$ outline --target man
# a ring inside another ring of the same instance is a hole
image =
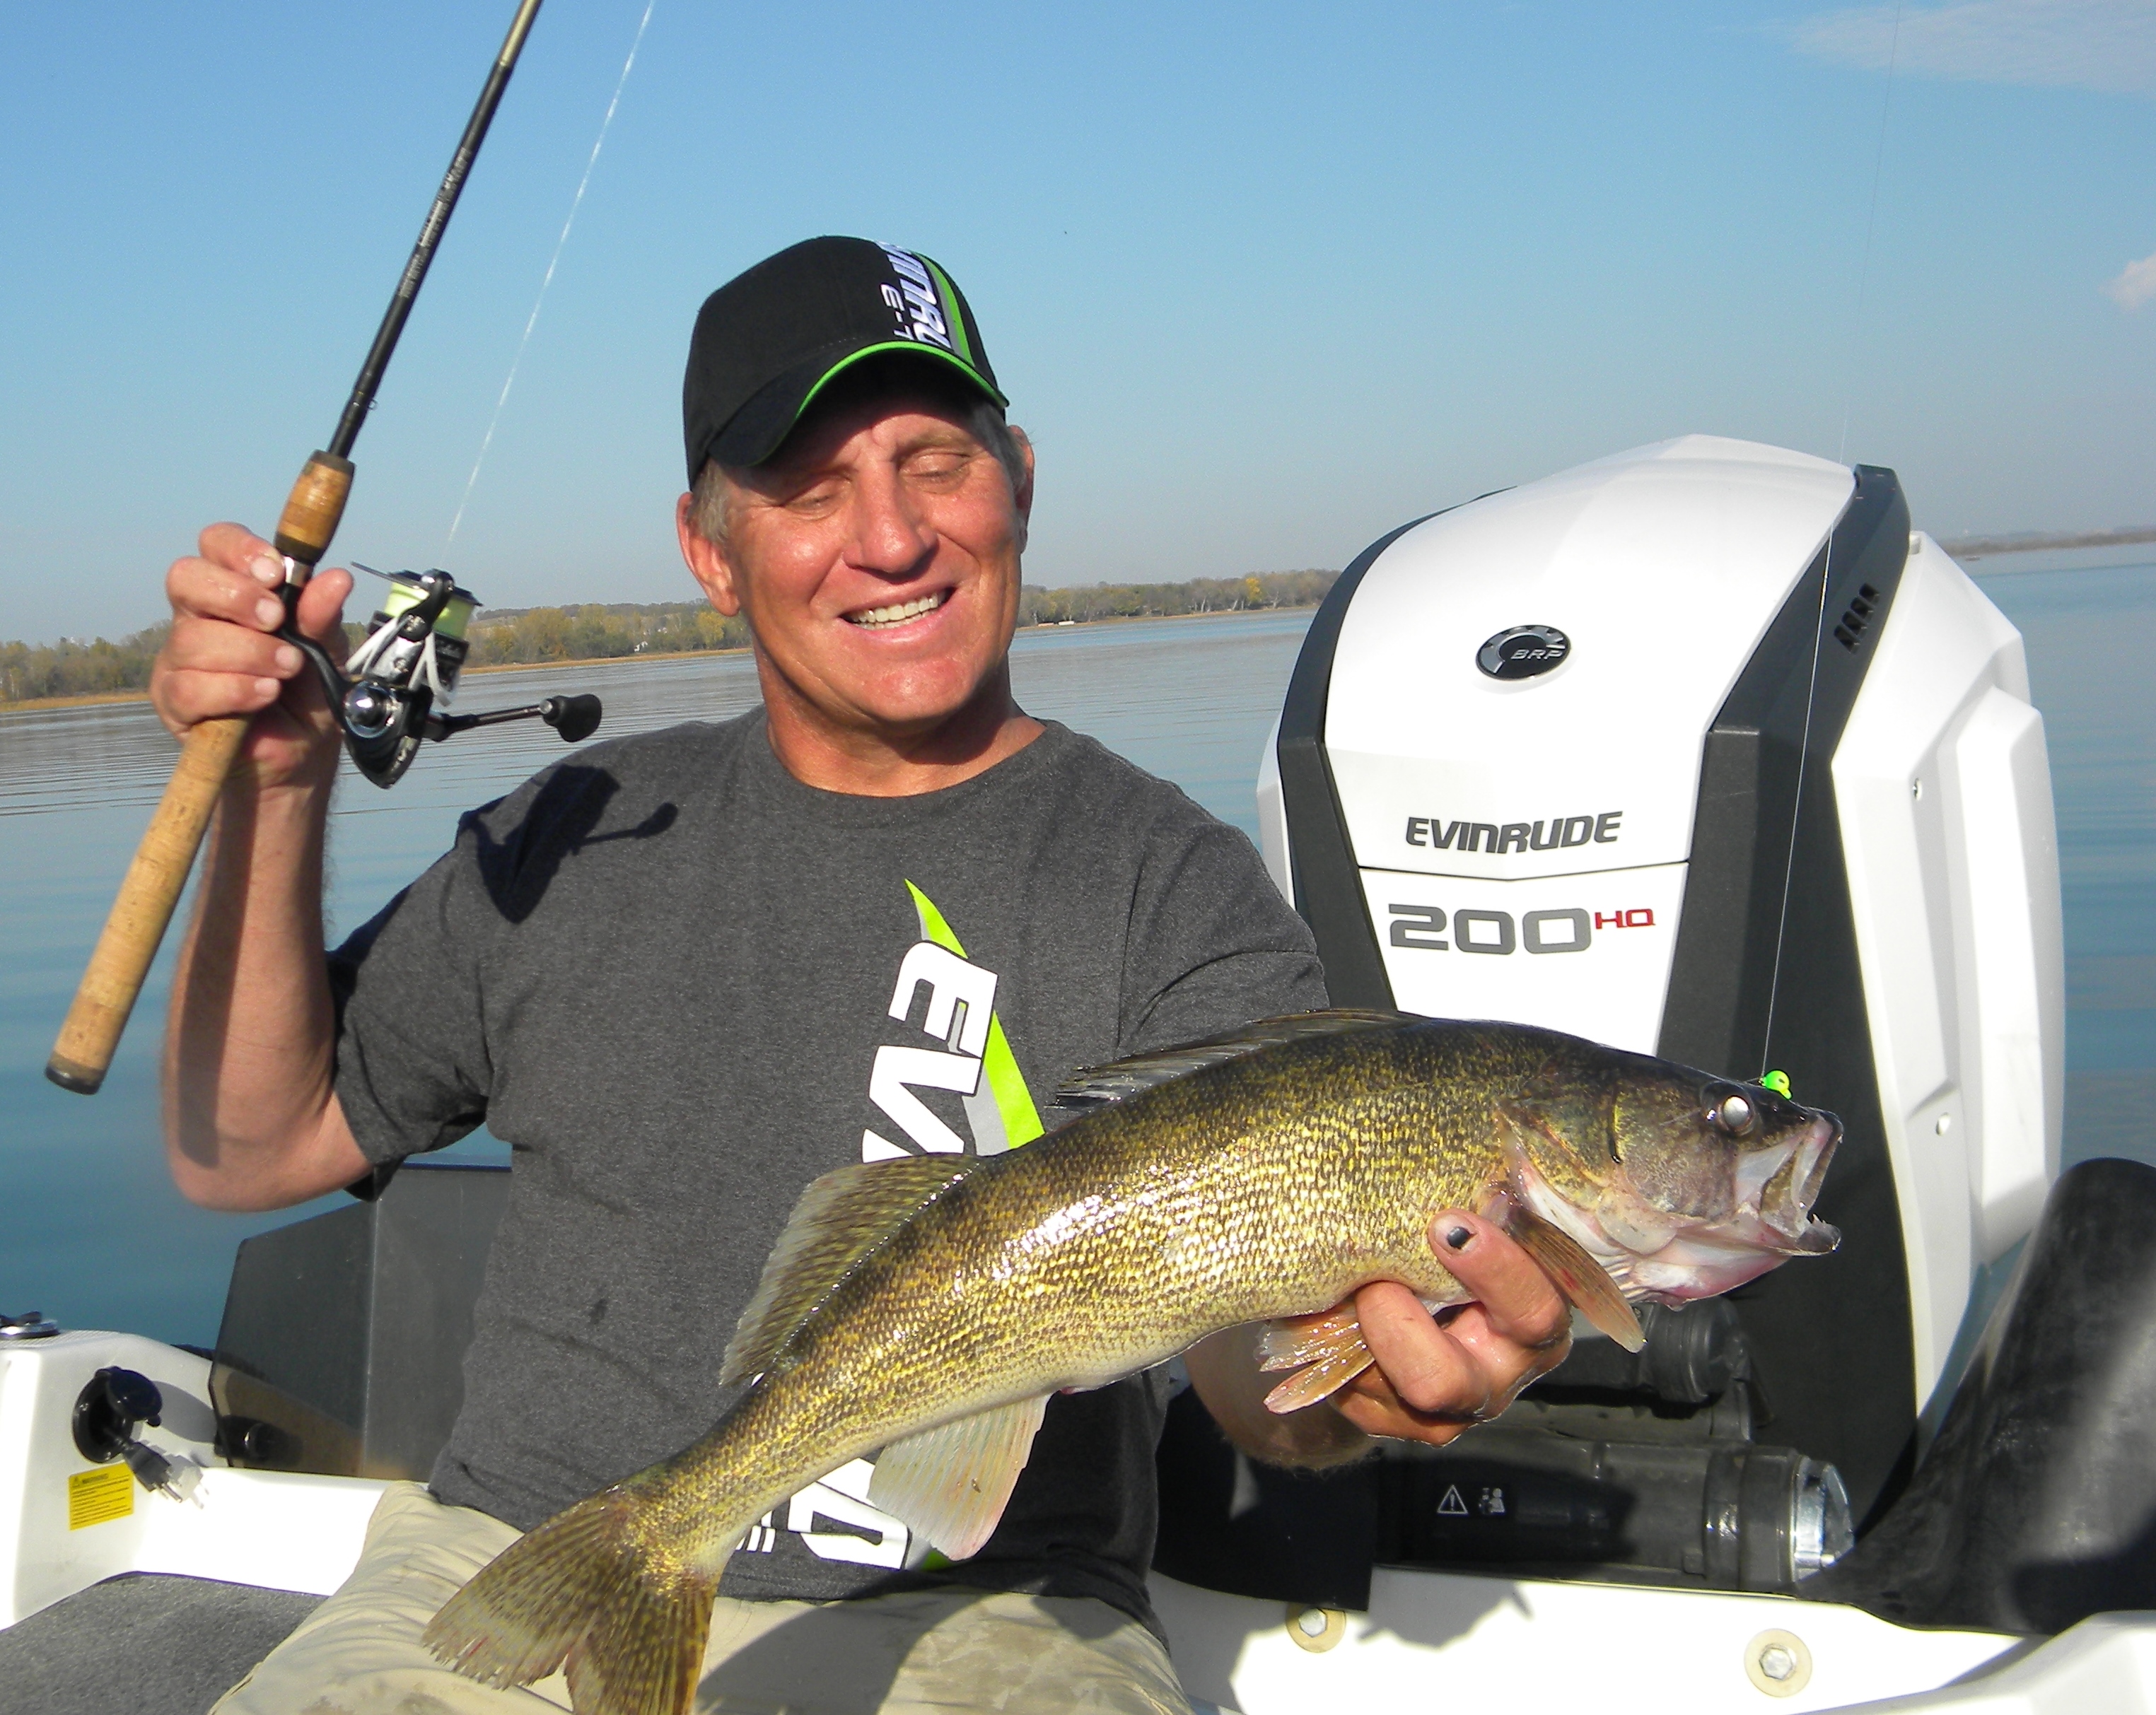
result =
[[[294,650],[273,637],[282,568],[266,543],[235,525],[214,526],[168,580],[176,621],[152,694],[174,731],[217,714],[259,713],[219,815],[175,993],[168,1056],[168,1158],[183,1192],[215,1207],[274,1208],[345,1185],[486,1123],[516,1149],[511,1190],[477,1313],[462,1413],[429,1484],[389,1492],[352,1581],[227,1700],[228,1711],[540,1708],[567,1702],[562,1680],[498,1692],[450,1674],[416,1640],[440,1602],[524,1528],[696,1438],[726,1409],[720,1354],[792,1205],[808,1181],[847,1162],[1024,1146],[1070,1070],[1325,1002],[1312,945],[1242,837],[1091,741],[1017,708],[1008,669],[1034,469],[957,286],[927,258],[855,239],[820,238],[777,254],[713,294],[697,319],[684,392],[688,476],[675,523],[686,563],[719,612],[747,617],[765,706],[755,715],[593,745],[466,818],[454,848],[325,963],[318,893],[336,735]],[[759,1523],[729,1564],[715,1616],[701,1706],[729,1709],[1183,1709],[1145,1595],[1163,1386],[1145,1376],[1053,1402],[1001,1527],[972,1560],[942,1568],[865,1501],[865,1468],[839,1471]],[[1378,1366],[1334,1407],[1268,1414],[1246,1333],[1221,1336],[1188,1356],[1194,1385],[1229,1433],[1262,1458],[1317,1465],[1357,1455],[1373,1433],[1446,1441],[1561,1355],[1568,1318],[1553,1288],[1502,1234],[1469,1211],[1440,1217],[1447,1262],[1484,1299],[1440,1328],[1401,1287],[1373,1285],[1358,1301]],[[331,571],[305,591],[299,622],[331,636],[350,579]]]

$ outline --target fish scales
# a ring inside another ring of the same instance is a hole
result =
[[[1373,1280],[1401,1281],[1431,1304],[1465,1296],[1427,1239],[1431,1216],[1448,1207],[1516,1209],[1540,1257],[1640,1296],[1683,1297],[1686,1269],[1727,1286],[1796,1252],[1831,1247],[1808,1212],[1839,1127],[1779,1095],[1527,1026],[1318,1016],[1301,1033],[1145,1088],[1022,1149],[982,1160],[895,1163],[844,1170],[805,1195],[795,1221],[814,1227],[819,1195],[921,1195],[881,1228],[870,1219],[857,1252],[812,1252],[835,1277],[783,1302],[798,1319],[768,1344],[756,1380],[712,1432],[667,1461],[613,1487],[516,1544],[439,1615],[428,1640],[469,1672],[505,1684],[567,1664],[576,1707],[585,1715],[671,1715],[685,1703],[717,1575],[747,1526],[848,1460],[885,1448],[877,1477],[940,1426],[984,1425],[1060,1389],[1099,1386],[1168,1358],[1221,1328],[1327,1311]],[[1629,1252],[1604,1229],[1655,1242],[1655,1252]],[[957,1472],[977,1490],[996,1481],[985,1466]],[[1038,1409],[1014,1446],[1021,1464]]]

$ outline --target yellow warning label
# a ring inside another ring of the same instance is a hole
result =
[[[74,1474],[69,1480],[69,1528],[78,1529],[132,1515],[134,1508],[132,1475],[124,1464],[116,1463]]]

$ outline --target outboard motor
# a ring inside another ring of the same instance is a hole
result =
[[[2058,1169],[2063,1079],[2063,949],[2049,765],[2017,632],[1910,517],[1893,472],[1697,435],[1609,458],[1404,525],[1356,558],[1308,631],[1259,784],[1262,844],[1270,873],[1315,931],[1336,1005],[1535,1022],[1748,1080],[1781,1071],[1797,1099],[1839,1113],[1846,1129],[1817,1211],[1845,1234],[1837,1253],[1782,1267],[1731,1295],[1736,1354],[1722,1365],[1751,1402],[1744,1412],[1671,1398],[1643,1371],[1615,1387],[1586,1348],[1516,1409],[1459,1444],[1456,1468],[1373,1478],[1378,1558],[1532,1561],[1605,1575],[1628,1559],[1672,1581],[1784,1589],[1833,1555],[1907,1480],[1920,1411],[1946,1371],[1978,1273],[2030,1232]],[[1785,1538],[1775,1565],[1717,1538],[1716,1499],[1758,1487],[1714,1461],[1751,1436],[1753,1408],[1784,1472],[1759,1516]],[[1701,1451],[1665,1469],[1643,1458],[1614,1513],[1592,1494],[1640,1436],[1663,1445],[1689,1412]],[[1507,1437],[1541,1425],[1545,1440],[1519,1443],[1503,1525],[1475,1516]],[[1540,1546],[1512,1526],[1543,1477]],[[1681,1548],[1636,1553],[1644,1522]],[[1599,1402],[1590,1420],[1563,1421],[1565,1398]],[[1409,1503],[1433,1518],[1401,1524],[1386,1508]],[[1609,1540],[1563,1553],[1565,1529]]]

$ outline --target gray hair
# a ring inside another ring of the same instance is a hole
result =
[[[972,401],[963,411],[964,425],[975,438],[993,454],[1004,470],[1014,495],[1021,490],[1027,475],[1024,433],[1009,423],[1004,409],[988,398]],[[726,467],[715,459],[706,459],[692,485],[689,522],[691,529],[706,541],[725,545],[733,484]]]

